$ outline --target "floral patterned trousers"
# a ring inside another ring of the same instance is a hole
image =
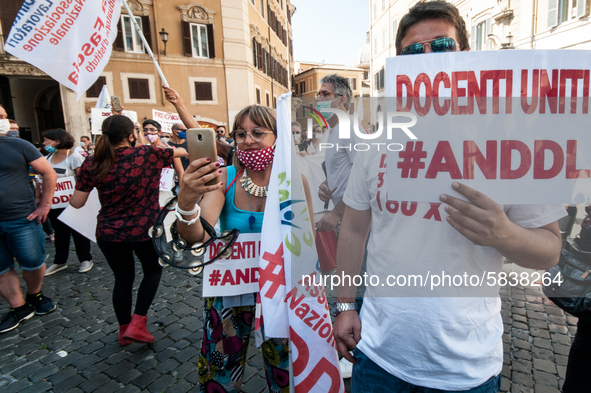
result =
[[[198,364],[199,370],[199,379],[201,392],[211,393],[234,392],[240,391],[242,384],[250,335],[253,326],[255,313],[255,306],[247,306],[227,308],[222,308],[222,298],[206,298],[204,306],[204,328],[202,346]],[[267,382],[270,392],[289,392],[289,339],[267,339],[261,346]]]

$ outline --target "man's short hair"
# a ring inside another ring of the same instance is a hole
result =
[[[17,124],[17,122],[16,121],[12,119],[8,119],[9,123],[12,124]]]
[[[324,76],[320,81],[320,84],[326,83],[331,84],[333,89],[333,93],[338,96],[342,96],[346,97],[345,109],[349,109],[350,104],[352,95],[352,91],[349,84],[348,79],[337,74],[332,74]]]
[[[88,136],[84,136],[86,135],[82,136],[81,135],[80,139],[84,139],[83,138],[88,140],[91,141],[91,138]]]
[[[464,19],[461,16],[457,8],[452,4],[442,0],[421,0],[409,9],[408,13],[404,15],[400,21],[396,37],[396,55],[400,55],[403,48],[401,44],[409,28],[418,23],[425,20],[434,19],[442,20],[455,27],[457,35],[459,48],[463,51],[469,49],[469,44],[468,33]]]
[[[161,131],[162,128],[160,123],[154,120],[150,119],[143,121],[142,127],[144,127],[148,124],[152,125],[158,130],[156,131]]]
[[[223,128],[225,133],[226,131],[226,127],[223,125],[218,125],[216,128],[216,130],[220,128]]]

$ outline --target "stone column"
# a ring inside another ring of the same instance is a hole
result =
[[[85,110],[85,104],[83,98],[76,102],[76,93],[73,91],[60,84],[60,94],[65,125],[65,129],[71,134],[73,135],[76,141],[76,145],[82,135],[90,136],[90,127]]]

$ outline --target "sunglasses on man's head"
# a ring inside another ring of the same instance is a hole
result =
[[[427,45],[430,47],[431,51],[435,53],[440,52],[450,52],[456,50],[456,42],[452,38],[446,37],[442,37],[430,41],[426,41],[412,44],[405,47],[401,50],[401,55],[408,55],[421,54],[425,53],[425,48]]]

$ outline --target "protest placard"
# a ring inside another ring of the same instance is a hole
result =
[[[170,168],[162,168],[161,176],[160,181],[160,185],[159,187],[160,191],[171,191],[173,186],[174,180],[173,182],[174,176],[174,169]]]
[[[232,253],[228,258],[217,261],[204,267],[203,278],[203,297],[228,296],[232,296],[258,292],[259,285],[258,282],[259,277],[258,272],[261,242],[261,238],[260,234],[246,233],[242,233],[232,247]],[[226,244],[220,241],[216,241],[209,246],[207,253],[207,259],[212,259]]]
[[[182,123],[180,117],[177,113],[165,112],[153,109],[152,111],[153,115],[152,114],[152,119],[160,123],[162,127],[162,132],[167,133],[172,133],[172,125],[176,123]]]
[[[41,1],[25,1],[17,14],[9,34],[5,41],[4,49],[11,54],[41,69],[60,83],[76,92],[78,100],[96,80],[108,62],[117,33],[117,24],[119,20],[121,8],[121,0],[88,1],[81,0],[55,1],[43,0]]]
[[[386,60],[386,119],[380,119],[377,133],[360,138],[366,139],[351,148],[380,156],[379,168],[375,168],[379,178],[379,204],[383,209],[394,208],[403,201],[437,202],[441,193],[455,194],[451,188],[452,181],[461,182],[484,193],[500,204],[591,203],[591,134],[588,133],[591,51],[537,50],[521,51],[443,53],[430,56],[401,56]]]
[[[102,129],[101,129],[103,121],[108,117],[112,116],[112,113],[110,109],[98,108],[91,108],[91,118],[92,122],[91,129],[92,134],[102,134]],[[134,111],[123,110],[122,112],[124,116],[130,118],[133,122],[137,122],[137,113]]]
[[[57,179],[55,189],[54,195],[52,199],[51,209],[65,208],[69,206],[69,201],[74,191],[76,182],[74,176],[69,176],[67,177],[62,177]],[[38,176],[37,180],[41,191],[43,187],[43,178],[40,176]]]

